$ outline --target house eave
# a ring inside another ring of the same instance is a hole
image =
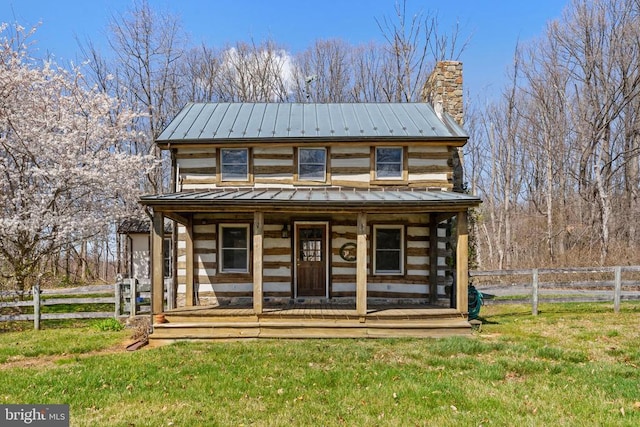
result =
[[[445,146],[462,147],[469,141],[467,136],[448,137],[434,136],[424,137],[418,138],[414,137],[394,136],[382,136],[380,137],[318,137],[254,138],[203,139],[161,140],[154,141],[160,149],[166,150],[178,148],[208,148],[225,147],[239,145],[246,147],[250,147],[270,145],[322,145],[326,146],[341,145],[348,143],[361,143],[374,146],[379,145],[404,145],[408,143],[439,146]]]
[[[305,212],[324,213],[349,212],[374,212],[385,213],[408,212],[456,212],[479,206],[481,202],[479,198],[460,193],[411,189],[405,190],[350,190],[334,189],[329,190],[317,189],[237,189],[220,189],[157,195],[141,196],[140,203],[157,211],[193,213],[200,212]]]

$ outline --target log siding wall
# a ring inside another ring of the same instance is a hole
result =
[[[368,296],[384,298],[412,298],[429,299],[430,256],[428,215],[371,215],[368,224]],[[194,280],[200,292],[211,293],[217,298],[252,297],[252,265],[248,274],[218,274],[217,258],[218,246],[217,238],[219,223],[230,222],[220,214],[201,214],[194,217],[193,235],[194,253]],[[274,217],[266,214],[264,229],[263,288],[265,297],[291,297],[293,293],[293,264],[291,248],[294,237],[281,238],[282,224],[295,221],[296,217]],[[356,242],[356,215],[335,215],[329,219],[330,245],[330,298],[355,297],[356,263],[343,260],[340,256],[340,249],[345,243]],[[371,268],[371,240],[373,226],[380,224],[405,224],[405,274],[398,276],[373,274]],[[446,258],[451,256],[445,224],[438,225],[438,299],[443,304],[449,301],[449,294],[445,288],[452,283],[447,278]],[[178,226],[178,276],[179,292],[183,293],[185,288],[186,270],[185,227]],[[242,218],[234,218],[232,222],[251,224],[253,219],[247,216]]]
[[[427,212],[423,215],[370,215],[368,219],[368,297],[429,298],[430,253],[429,216]],[[253,290],[252,276],[253,266],[247,274],[219,274],[218,269],[218,249],[217,236],[220,223],[229,222],[253,225],[253,215],[247,214],[228,216],[213,213],[193,215],[194,281],[201,292],[211,292],[218,298],[251,297]],[[265,211],[263,251],[263,297],[290,297],[293,293],[293,255],[291,251],[293,236],[283,240],[281,233],[283,223],[312,219],[282,216],[275,217]],[[405,174],[407,187],[424,187],[443,190],[452,190],[452,150],[444,144],[417,145],[405,144]],[[327,145],[327,181],[324,185],[347,186],[363,188],[385,185],[371,180],[372,161],[370,144],[361,143]],[[356,263],[343,260],[340,256],[340,249],[343,244],[356,241],[356,215],[329,215],[317,220],[329,221],[330,243],[329,293],[331,297],[355,297]],[[296,187],[296,166],[294,146],[269,145],[250,148],[253,181],[237,185],[251,185],[257,187]],[[405,224],[405,274],[398,276],[373,275],[371,269],[371,233],[375,224]],[[175,191],[183,191],[213,188],[220,184],[216,176],[216,149],[212,147],[179,148],[175,154],[178,174]],[[438,225],[437,263],[438,302],[448,302],[452,276],[445,260],[452,255],[445,223]],[[185,227],[178,225],[177,278],[179,292],[184,292],[186,283],[186,260]]]
[[[405,166],[407,179],[405,185],[415,187],[425,187],[446,190],[452,190],[452,153],[449,147],[438,145],[419,146],[407,145],[406,150],[407,163]],[[369,145],[335,145],[328,150],[327,169],[327,185],[365,187],[385,185],[379,181],[372,182],[371,171],[374,166]],[[296,165],[294,157],[295,149],[291,146],[283,147],[274,146],[270,147],[255,147],[250,151],[253,181],[235,183],[239,185],[274,186],[291,187],[295,185]],[[181,148],[176,154],[176,162],[179,174],[176,191],[204,189],[221,185],[216,176],[216,150],[212,148]]]

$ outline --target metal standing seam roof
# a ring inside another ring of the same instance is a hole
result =
[[[424,103],[271,103],[188,103],[156,140],[159,144],[185,141],[233,141],[294,138],[306,140],[315,139],[394,138],[409,138],[422,139],[445,138],[463,139],[468,137],[465,131],[446,113],[439,116],[430,104]]]
[[[344,206],[402,204],[444,204],[448,203],[465,206],[476,206],[482,202],[478,197],[456,192],[440,191],[431,191],[423,189],[351,189],[310,187],[308,188],[283,189],[265,188],[225,188],[154,195],[146,195],[141,197],[142,204],[149,205],[176,204],[200,204],[204,205],[229,203],[234,204],[261,204],[300,203]]]

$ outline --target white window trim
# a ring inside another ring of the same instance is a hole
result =
[[[225,182],[249,181],[249,150],[246,148],[220,148],[220,179]],[[244,178],[240,179],[225,179],[223,169],[224,169],[223,156],[224,151],[244,151],[246,154],[246,160],[245,165],[247,172]]]
[[[250,224],[244,223],[224,223],[219,225],[218,235],[219,258],[219,269],[218,269],[220,273],[249,273],[250,257],[250,241],[251,237],[250,232]],[[245,228],[247,234],[246,245],[245,249],[247,254],[246,259],[246,265],[244,269],[224,269],[224,260],[223,233],[225,228]]]
[[[381,224],[373,226],[374,229],[373,234],[373,248],[372,252],[373,258],[373,270],[375,275],[399,276],[404,275],[405,245],[405,229],[403,225],[390,225]],[[400,270],[398,271],[378,270],[377,265],[377,229],[396,229],[400,230],[399,264]]]
[[[326,182],[327,170],[327,152],[326,148],[310,148],[302,147],[298,149],[298,180],[301,181]],[[310,178],[302,177],[300,170],[301,166],[300,155],[302,150],[309,150],[324,151],[324,170],[322,178]]]
[[[383,146],[381,147],[375,147],[375,166],[374,164],[375,178],[377,180],[403,180],[404,162],[404,147],[388,146]],[[384,177],[380,177],[378,174],[378,149],[395,149],[400,150],[400,170],[398,176]]]

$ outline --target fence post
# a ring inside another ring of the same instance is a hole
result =
[[[40,289],[39,282],[35,282],[37,283],[32,287],[33,302],[34,310],[34,330],[40,330],[40,316],[41,318],[40,309]]]
[[[618,266],[614,268],[615,277],[614,282],[614,312],[618,314],[620,309],[621,293],[621,268],[622,267]]]
[[[114,316],[117,318],[121,313],[121,280],[117,280],[114,286],[115,287],[114,292],[115,306],[114,313],[115,311]]]
[[[538,269],[533,269],[532,272],[532,315],[537,316],[538,314],[538,306],[539,298],[538,294],[539,286],[539,274]]]
[[[131,278],[129,279],[130,283],[130,317],[134,317],[136,315],[137,305],[137,301],[136,296],[137,292],[136,285],[136,280],[135,278]]]

